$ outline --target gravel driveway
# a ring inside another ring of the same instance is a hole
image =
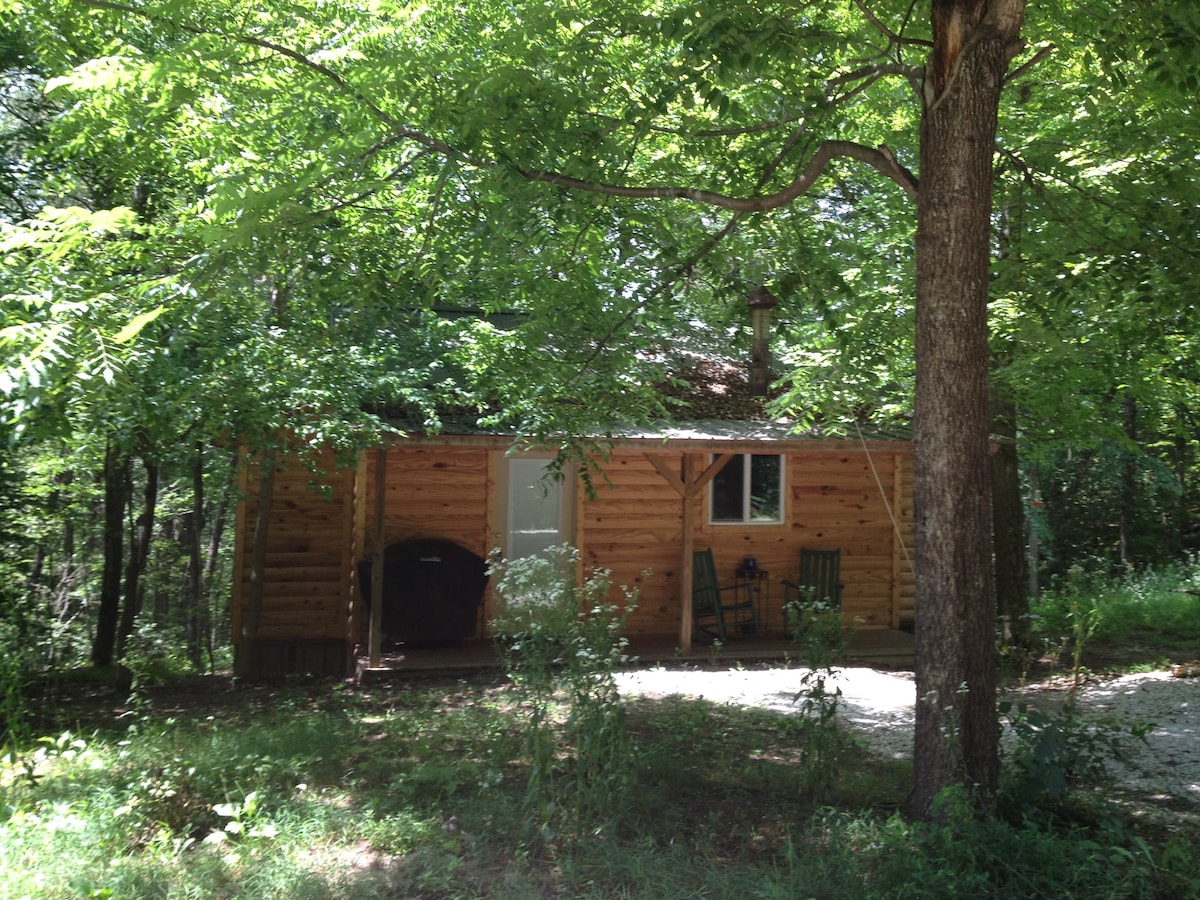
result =
[[[1129,742],[1130,765],[1114,764],[1118,788],[1149,795],[1154,800],[1169,802],[1174,811],[1200,817],[1200,678],[1178,678],[1162,672],[1123,676],[1083,686],[1079,693],[1079,706],[1086,714],[1155,725],[1145,745]],[[792,700],[803,688],[804,670],[795,668],[734,669],[730,670],[677,669],[660,667],[620,673],[617,682],[623,695],[658,697],[677,695],[701,698],[714,703],[757,706],[790,715],[798,711]],[[850,729],[865,739],[872,751],[895,758],[911,758],[915,694],[912,673],[882,671],[866,668],[844,668],[830,683],[842,690],[840,712]],[[1026,691],[1023,696],[1032,704],[1053,704],[1065,698],[1066,690],[1052,687]]]

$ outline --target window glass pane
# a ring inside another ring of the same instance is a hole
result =
[[[515,531],[557,531],[559,526],[559,515],[561,504],[561,484],[557,482],[539,481],[532,484],[518,484],[510,496],[511,510],[511,528]]]
[[[711,521],[716,522],[743,522],[744,474],[744,456],[738,454],[725,465],[712,481],[712,512]]]
[[[540,459],[515,459],[508,460],[508,529],[506,555],[510,560],[533,555],[550,546],[561,543],[562,536],[563,482],[544,478],[548,461]]]
[[[746,454],[733,457],[711,482],[711,523],[779,523],[783,521],[783,493],[782,489],[783,457],[779,455],[756,455]]]
[[[751,457],[750,498],[750,521],[763,521],[778,522],[782,520],[781,471],[781,457],[777,455],[756,455]]]

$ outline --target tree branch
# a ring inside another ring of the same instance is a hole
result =
[[[706,190],[676,186],[637,187],[589,181],[557,172],[509,167],[512,171],[529,180],[601,195],[637,199],[680,199],[743,213],[765,212],[788,205],[808,190],[832,160],[841,157],[851,158],[868,165],[895,182],[915,201],[917,188],[916,178],[908,169],[899,165],[890,152],[847,141],[828,140],[821,144],[810,161],[790,184],[774,194],[739,197]],[[495,159],[472,156],[447,143],[408,126],[374,103],[350,81],[329,66],[312,59],[302,52],[266,39],[244,34],[228,34],[185,24],[112,0],[75,0],[79,5],[110,10],[170,24],[196,36],[221,37],[277,54],[325,78],[366,109],[397,137],[408,139],[436,153],[460,159],[475,167],[488,168],[503,165]]]
[[[917,196],[917,180],[911,171],[900,165],[886,148],[872,148],[849,141],[828,140],[819,145],[812,158],[789,185],[772,194],[741,197],[706,190],[676,186],[631,186],[589,181],[550,171],[514,169],[518,174],[527,179],[570,189],[609,196],[633,199],[678,199],[743,213],[767,212],[788,205],[808,190],[820,176],[831,161],[842,157],[854,159],[870,166],[896,182],[914,202]]]
[[[921,79],[924,75],[924,67],[918,66],[905,65],[898,63],[881,64],[869,65],[831,78],[826,81],[827,87],[839,87],[846,84],[864,79],[875,80],[882,76],[892,74],[901,75],[908,79]]]
[[[1005,79],[1005,85],[1021,77],[1051,54],[1056,51],[1057,47],[1051,43],[1039,49],[1033,57],[1008,74]]]
[[[900,33],[894,31],[884,24],[867,6],[863,0],[854,0],[855,5],[873,27],[886,37],[892,45],[910,45],[928,48],[933,46],[931,41],[905,37]],[[905,17],[905,23],[911,18],[915,2],[910,5]]]

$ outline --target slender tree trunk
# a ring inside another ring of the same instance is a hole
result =
[[[933,0],[932,17],[934,45],[925,74],[921,136],[916,262],[917,282],[914,514],[917,581],[915,779],[908,805],[911,815],[929,818],[939,791],[963,784],[983,804],[989,802],[998,784],[999,770],[988,460],[988,364],[987,321],[994,147],[1000,94],[1009,60],[1017,52],[1025,0]]]
[[[203,538],[205,504],[204,483],[204,447],[200,441],[194,445],[192,464],[192,500],[191,525],[188,535],[188,588],[187,639],[189,659],[197,669],[201,668],[204,645],[202,639],[206,617],[202,609],[204,599]]]
[[[991,411],[991,431],[997,440],[997,445],[991,456],[992,526],[996,608],[1004,643],[1018,647],[1026,647],[1029,637],[1029,606],[1025,510],[1021,490],[1015,406],[1010,397],[1002,395],[993,385]]]
[[[76,537],[73,511],[65,511],[63,517],[61,551],[61,562],[56,573],[52,577],[55,582],[55,588],[52,592],[52,597],[69,597],[74,582],[76,569],[75,549]],[[74,472],[69,470],[56,478],[56,484],[69,485],[74,482]],[[51,600],[51,612],[56,619],[64,613],[63,604]],[[64,510],[68,504],[63,503]],[[54,494],[59,495],[57,489]]]
[[[136,520],[125,571],[124,599],[116,645],[116,655],[118,659],[123,658],[128,640],[132,634],[142,605],[142,587],[141,578],[145,571],[151,548],[158,495],[160,468],[158,463],[143,457],[143,465],[145,477],[142,508]]]
[[[110,439],[106,447],[104,466],[103,558],[98,615],[91,655],[93,666],[106,667],[113,664],[119,619],[124,553],[124,532],[126,508],[130,497],[129,476],[129,456]]]
[[[1135,551],[1133,545],[1133,535],[1136,524],[1137,507],[1139,502],[1137,457],[1134,448],[1124,451],[1124,463],[1122,469],[1119,517],[1119,554],[1120,562],[1124,567],[1135,564]],[[1124,432],[1131,448],[1138,447],[1138,411],[1135,399],[1127,392],[1121,399]]]
[[[250,568],[240,633],[237,637],[237,650],[235,662],[235,674],[243,677],[249,674],[262,606],[267,543],[275,477],[275,453],[267,449],[262,456]]]
[[[1183,403],[1177,403],[1175,407],[1174,470],[1179,492],[1175,515],[1177,543],[1173,550],[1177,554],[1187,546],[1185,537],[1190,531],[1192,524],[1189,506],[1190,496],[1188,475],[1191,467],[1191,444],[1189,436],[1195,433],[1191,425],[1189,411]]]
[[[214,622],[217,610],[213,590],[224,533],[228,520],[228,513],[236,490],[237,478],[238,454],[232,451],[228,456],[228,470],[215,509],[209,517],[211,525],[202,581],[204,586],[204,602],[203,607],[205,618],[203,624],[204,644],[210,670],[214,664],[214,647],[215,633]]]

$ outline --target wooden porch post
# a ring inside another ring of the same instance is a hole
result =
[[[682,481],[685,487],[682,496],[681,524],[682,530],[680,574],[680,589],[681,617],[679,641],[680,648],[683,653],[690,652],[693,633],[693,610],[692,606],[694,533],[693,529],[696,492],[691,490],[692,478],[692,454],[684,453],[682,459]]]
[[[901,618],[902,576],[901,561],[903,533],[899,525],[902,508],[903,468],[903,458],[896,454],[893,458],[893,494],[891,507],[894,520],[893,526],[892,581],[890,627],[895,630],[900,628]]]
[[[647,457],[655,468],[681,497],[681,530],[680,596],[681,612],[679,646],[682,653],[690,651],[693,631],[692,592],[693,579],[694,525],[698,500],[704,489],[720,470],[733,458],[734,454],[726,453],[717,456],[711,464],[695,475],[696,455],[683,451],[681,459],[681,475],[676,475],[660,456],[647,453]]]
[[[375,488],[374,492],[375,512],[373,533],[371,597],[369,632],[369,667],[378,668],[380,664],[383,590],[385,556],[384,551],[384,518],[386,498],[387,464],[387,446],[381,446],[375,450]]]

